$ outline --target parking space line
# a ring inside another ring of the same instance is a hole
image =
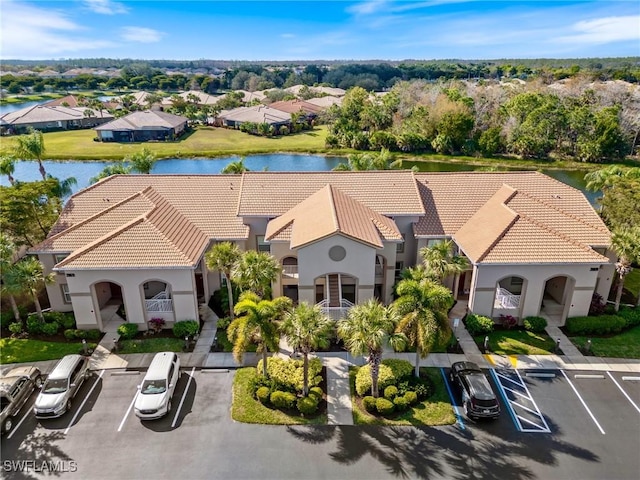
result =
[[[68,426],[64,431],[65,436],[66,435],[80,413],[85,404],[104,374],[105,370],[101,370],[101,371],[91,388],[73,417],[72,417],[71,421]]]
[[[618,388],[634,407],[640,414],[640,408],[631,398],[611,374],[608,370],[607,372],[606,372],[613,381]]]
[[[511,407],[510,402],[507,396],[501,383],[498,378],[498,373],[493,369],[489,369],[490,372],[495,382],[498,387],[499,392],[507,409],[517,430],[522,432],[522,427],[520,423],[516,417],[515,413]]]
[[[177,410],[170,428],[175,428],[177,421],[186,396],[195,371],[195,367],[193,367],[189,377],[189,379],[186,386],[182,396]]]
[[[567,381],[580,401],[587,412],[602,434],[604,435],[605,433],[595,417],[590,410],[585,402],[582,398],[574,385],[566,374],[564,370],[560,370]]]
[[[127,410],[117,430],[119,432],[121,431],[128,416],[135,402],[140,391],[137,385],[136,389],[136,393]]]
[[[446,388],[450,398],[452,407],[453,407],[455,416],[456,416],[456,420],[462,430],[466,429],[465,428],[464,422],[462,417],[456,404],[455,405],[455,400],[448,381],[447,377],[445,373],[444,368],[441,367],[441,373],[443,377]]]
[[[504,389],[513,393],[519,395],[524,398],[529,398],[528,396],[523,394],[523,393],[517,391],[505,386],[502,386]]]

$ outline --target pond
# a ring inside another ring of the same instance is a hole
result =
[[[332,169],[345,158],[316,155],[273,154],[245,156],[244,165],[252,171],[268,170],[273,171],[327,171]],[[152,173],[157,174],[217,174],[230,162],[240,160],[239,156],[221,158],[161,159],[154,166]],[[75,177],[78,183],[74,191],[87,187],[90,183],[90,179],[100,173],[106,166],[114,162],[92,161],[43,161],[47,173],[59,178]],[[593,205],[600,194],[596,192],[585,192],[584,171],[560,170],[543,170],[544,173],[583,192]],[[470,171],[482,169],[487,167],[456,163],[440,162],[416,162],[421,171],[435,172],[440,171]],[[37,162],[23,161],[16,163],[14,176],[17,180],[32,181],[40,178]],[[7,176],[1,176],[0,185],[8,185]],[[407,167],[413,165],[408,162]]]

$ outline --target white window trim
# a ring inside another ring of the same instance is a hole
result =
[[[63,301],[67,304],[71,304],[72,303],[71,296],[69,290],[68,284],[61,284],[60,286],[61,288]]]

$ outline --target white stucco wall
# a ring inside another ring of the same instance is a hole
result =
[[[46,289],[52,311],[69,312],[73,310],[73,304],[65,302],[60,285],[67,283],[64,274],[54,272],[55,276],[55,283],[46,285]],[[45,275],[51,273],[55,264],[54,255],[48,254],[39,254],[38,257],[43,266]]]

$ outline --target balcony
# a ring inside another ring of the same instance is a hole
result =
[[[287,277],[294,278],[298,278],[298,265],[284,265],[282,266],[283,270],[283,275]]]
[[[322,312],[334,321],[338,321],[346,317],[348,312],[354,305],[353,303],[345,299],[341,299],[340,303],[340,307],[329,307],[329,300],[326,299],[316,304],[321,307]]]
[[[148,312],[173,312],[173,304],[172,299],[145,299],[147,313]]]
[[[494,305],[494,308],[501,309],[518,309],[520,306],[520,301],[521,295],[515,295],[503,288],[498,288],[496,294]]]

